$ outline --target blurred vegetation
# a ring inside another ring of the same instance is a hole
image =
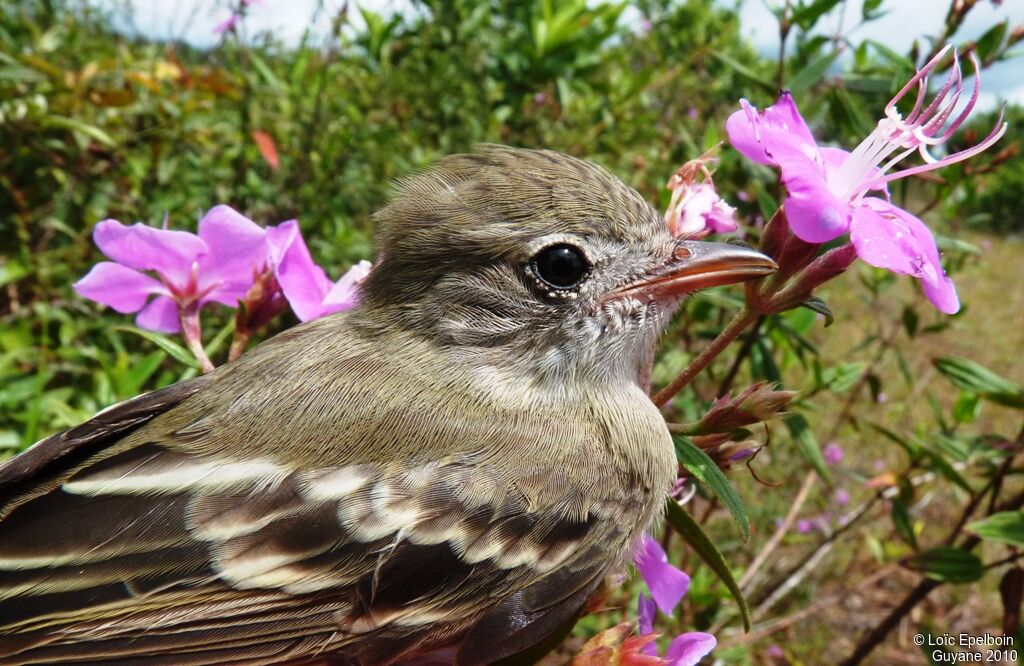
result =
[[[736,13],[701,0],[637,0],[627,3],[539,0],[419,0],[412,16],[380,15],[353,6],[334,15],[327,36],[308,32],[298,46],[279,43],[272,35],[229,32],[209,50],[116,32],[112,15],[72,0],[26,0],[0,4],[0,452],[14,453],[47,434],[78,424],[102,407],[193,374],[163,346],[124,330],[129,319],[76,298],[70,286],[100,258],[89,237],[94,223],[107,218],[192,229],[197,216],[216,203],[228,203],[264,225],[298,217],[315,257],[334,275],[372,253],[372,214],[387,197],[390,182],[439,157],[484,141],[560,150],[602,163],[657,204],[667,202],[666,179],[681,163],[724,141],[724,121],[742,96],[761,108],[787,87],[820,138],[850,149],[873,128],[885,103],[936,45],[923,39],[913,54],[899,54],[882,44],[822,32],[819,19],[846,3],[830,0],[787,2],[776,13],[786,48],[783,60],[762,57],[741,36]],[[820,482],[807,506],[824,510],[842,482],[870,509],[829,561],[842,577],[811,567],[789,588],[793,568],[838,536],[789,533],[749,591],[761,632],[751,638],[721,630],[736,614],[721,583],[695,560],[685,562],[694,577],[689,609],[678,627],[715,628],[728,663],[781,663],[763,655],[768,643],[784,643],[786,659],[819,664],[850,652],[856,635],[835,641],[836,632],[870,627],[850,618],[875,617],[841,605],[765,632],[763,628],[833,595],[838,599],[879,570],[894,570],[891,593],[864,602],[885,610],[928,570],[916,557],[937,541],[932,525],[950,525],[999,468],[1019,428],[1019,414],[970,383],[950,384],[930,361],[975,345],[982,362],[1019,384],[1022,299],[993,276],[1019,278],[1024,252],[1012,235],[1024,231],[1024,161],[1019,152],[1024,110],[1010,108],[1011,130],[994,151],[894,190],[894,198],[948,232],[969,231],[968,240],[943,239],[949,271],[963,276],[964,315],[938,317],[907,281],[860,266],[829,294],[838,323],[826,332],[808,309],[771,317],[748,340],[734,369],[726,357],[675,401],[673,419],[695,420],[722,387],[764,378],[803,391],[796,409],[812,427],[773,425],[758,470],[783,488],[766,488],[742,473],[733,475],[751,511],[752,541],[740,543],[713,495],[702,488],[690,506],[735,568],[751,562],[789,506],[804,474],[820,461],[820,443],[836,439],[868,446],[831,486]],[[655,381],[668,381],[721,326],[740,301],[726,289],[689,300],[664,348]],[[773,173],[724,150],[715,182],[756,226],[775,211],[780,190]],[[985,66],[1010,57],[1023,32],[1001,23],[970,44],[956,37],[963,18],[950,9],[943,38],[975,50]],[[957,627],[998,630],[999,596],[990,582],[978,613]],[[229,316],[211,308],[210,352],[221,357]],[[884,2],[867,0],[860,21],[872,21],[884,14]],[[978,117],[964,143],[986,134],[995,117]],[[578,631],[591,633],[616,618],[594,616]],[[937,632],[951,627],[933,607]]]

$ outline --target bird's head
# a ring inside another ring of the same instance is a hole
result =
[[[536,381],[563,381],[572,376],[638,381],[650,359],[658,337],[682,298],[695,290],[744,280],[773,272],[774,261],[746,247],[672,238],[661,217],[638,193],[598,166],[556,152],[484,146],[473,153],[447,157],[428,170],[401,182],[394,200],[378,214],[378,259],[363,287],[364,312],[430,339],[469,362],[523,372]]]

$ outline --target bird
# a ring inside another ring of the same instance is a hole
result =
[[[391,199],[375,216],[377,261],[362,286],[358,307],[287,329],[214,371],[120,403],[76,427],[43,440],[0,466],[0,664],[162,665],[223,664],[490,664],[540,650],[573,623],[603,580],[626,567],[635,542],[659,515],[678,469],[665,419],[647,393],[655,344],[683,298],[699,289],[761,277],[776,269],[771,259],[745,246],[674,237],[643,197],[600,166],[556,152],[487,145],[446,158],[398,183]]]

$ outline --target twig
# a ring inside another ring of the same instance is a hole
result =
[[[789,510],[782,523],[758,554],[739,581],[739,585],[742,591],[746,592],[759,570],[776,549],[796,520],[802,506],[814,485],[817,477],[817,473],[811,470],[807,475]]]
[[[716,397],[722,397],[730,390],[742,363],[750,353],[755,342],[760,329],[766,319],[765,315],[760,315],[752,326],[725,376],[721,382],[716,393]]]
[[[759,315],[755,312],[745,307],[730,322],[712,342],[708,344],[694,360],[667,386],[653,396],[652,401],[660,407],[669,401],[714,359],[718,356],[725,347],[739,336]]]

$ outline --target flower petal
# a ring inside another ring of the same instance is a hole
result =
[[[209,251],[199,262],[199,293],[205,292],[204,300],[217,302],[234,307],[252,286],[255,275],[263,270],[267,261],[266,230],[227,205],[218,205],[210,210],[199,223],[199,237],[208,245]]]
[[[731,145],[748,158],[758,163],[779,166],[784,172],[786,155],[802,155],[813,160],[819,160],[820,150],[808,127],[800,114],[789,92],[783,92],[775,103],[761,112],[744,100],[740,100],[741,110],[733,113],[727,120],[726,129]]]
[[[645,534],[634,554],[634,562],[644,579],[658,608],[666,615],[671,615],[675,607],[686,593],[690,583],[690,576],[668,562],[667,555],[655,539]]]
[[[854,211],[851,232],[851,239],[859,257],[871,265],[889,270],[895,273],[910,275],[920,280],[922,288],[927,298],[943,313],[952,314],[959,310],[959,302],[953,282],[944,274],[934,238],[926,225],[916,217],[886,201],[871,196],[862,200],[862,204]]]
[[[167,294],[167,290],[159,281],[137,271],[117,263],[109,262],[100,262],[93,267],[88,274],[72,285],[76,292],[84,297],[108,306],[121,313],[131,313],[141,309],[152,294]]]
[[[749,104],[744,98],[740,100],[741,109],[731,114],[726,122],[726,129],[730,144],[739,152],[756,163],[770,165],[774,163],[762,142],[760,131],[761,120],[756,108]]]
[[[797,237],[809,243],[821,243],[829,241],[847,232],[851,223],[851,211],[849,205],[832,194],[827,187],[824,176],[813,163],[807,162],[799,166],[793,161],[790,169],[783,172],[783,180],[789,194],[783,205],[791,228]]]
[[[265,240],[267,244],[268,257],[268,261],[272,267],[276,267],[283,259],[285,255],[299,233],[299,226],[298,221],[293,219],[284,222],[278,225],[267,227]]]
[[[140,328],[163,333],[177,333],[180,329],[180,322],[177,304],[172,298],[160,295],[139,312],[135,320],[136,325]]]
[[[678,636],[671,642],[666,652],[665,656],[669,666],[694,666],[714,649],[717,644],[717,640],[713,635],[702,632],[689,632]]]
[[[323,315],[324,299],[333,286],[322,269],[315,264],[301,235],[296,232],[286,250],[275,268],[277,279],[284,294],[296,315],[302,321],[308,321]],[[278,234],[285,236],[291,233],[287,227],[273,235],[275,243],[279,242]]]
[[[184,291],[189,283],[193,265],[208,249],[205,242],[197,236],[189,232],[158,229],[139,223],[128,226],[109,218],[97,224],[93,233],[94,242],[109,258],[127,267],[139,270],[156,270],[172,288]]]
[[[369,261],[363,260],[351,268],[333,285],[326,295],[323,301],[324,311],[322,316],[354,307],[359,301],[359,284],[366,278],[372,265]]]
[[[642,636],[653,633],[653,623],[656,610],[656,605],[654,601],[642,593],[638,595],[637,607],[638,619],[638,634]],[[653,641],[641,648],[642,653],[657,656],[657,649],[656,645]]]

